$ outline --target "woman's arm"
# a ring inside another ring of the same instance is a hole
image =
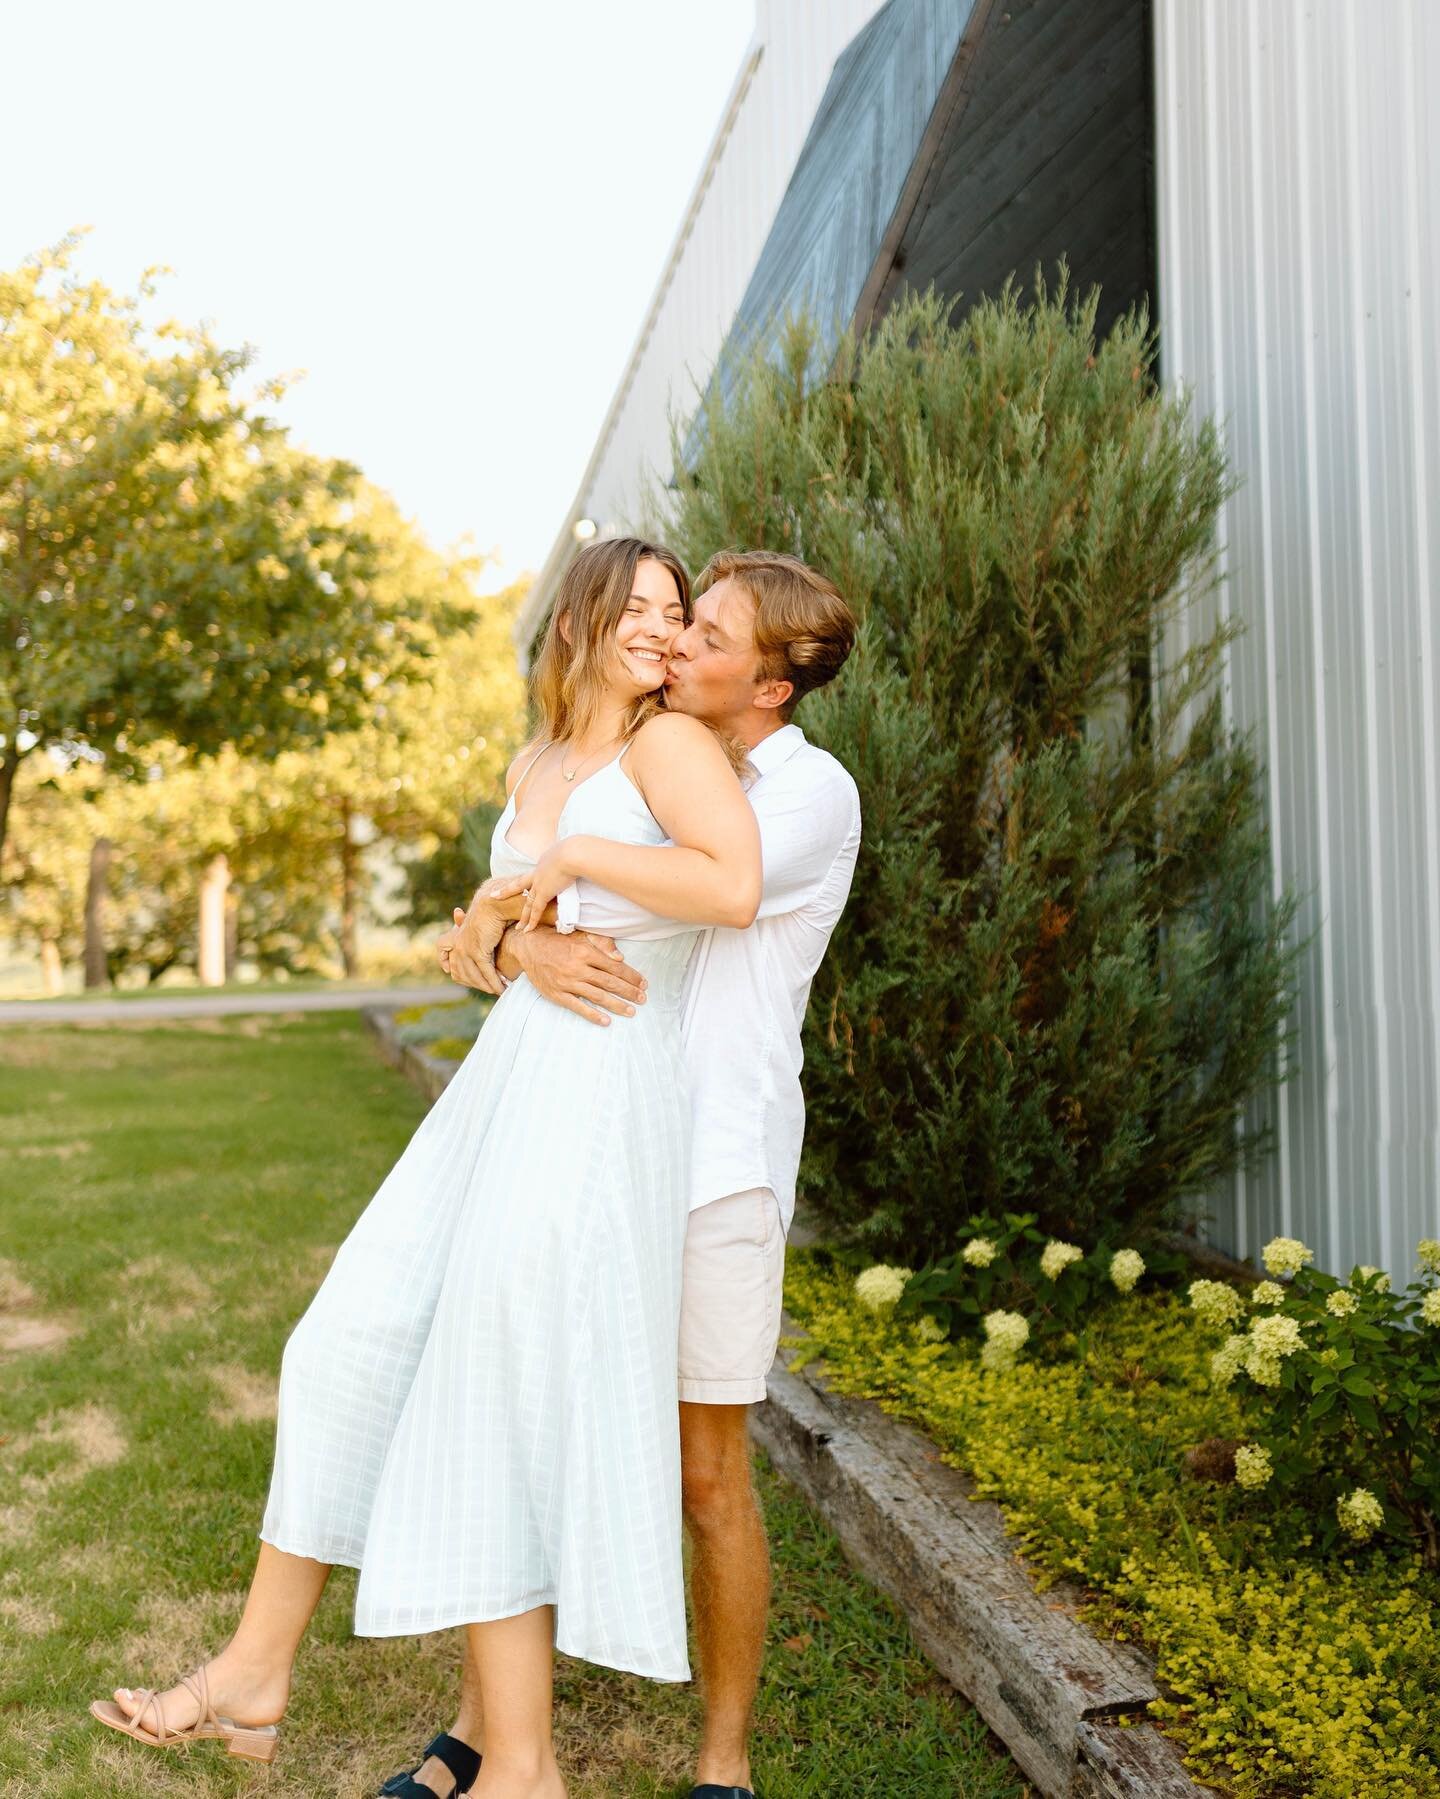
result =
[[[662,916],[689,923],[743,928],[753,921],[761,896],[760,838],[753,811],[721,746],[710,728],[684,715],[666,713],[650,719],[637,734],[627,756],[627,769],[673,846],[637,846],[602,837],[579,835],[567,838],[546,853],[530,876],[530,896],[521,920],[521,930],[532,930],[555,893],[575,879],[586,879]]]
[[[504,877],[491,877],[476,889],[468,909],[436,943],[442,969],[461,985],[496,995],[503,991],[505,982],[496,975],[494,953],[507,923],[517,922],[524,909],[524,899]],[[521,777],[543,751],[543,739],[537,737],[519,751],[507,769],[505,785],[508,801]]]

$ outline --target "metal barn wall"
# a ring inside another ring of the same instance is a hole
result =
[[[1243,1256],[1277,1232],[1299,1236],[1336,1272],[1367,1261],[1408,1279],[1417,1237],[1440,1235],[1440,609],[1440,120],[1440,5],[1427,0],[1155,0],[1159,300],[1164,378],[1192,388],[1197,408],[1222,420],[1233,467],[1244,483],[1222,519],[1223,587],[1206,615],[1238,614],[1247,629],[1231,650],[1224,695],[1234,726],[1253,730],[1272,842],[1273,885],[1302,893],[1298,935],[1315,934],[1303,964],[1290,1083],[1268,1107],[1278,1147],[1263,1172],[1212,1196],[1213,1240]]]
[[[517,623],[516,637],[522,656],[548,610],[560,577],[576,546],[570,530],[575,518],[590,517],[603,529],[634,524],[650,474],[670,474],[669,407],[688,408],[709,375],[761,252],[838,55],[877,10],[882,0],[827,0],[820,6],[793,0],[757,0],[756,28],[667,260],[624,367],[571,510],[558,525],[557,539]]]

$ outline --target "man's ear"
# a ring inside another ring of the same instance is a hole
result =
[[[761,709],[770,710],[781,708],[789,702],[794,692],[794,683],[784,680],[767,680],[757,687],[752,703]]]

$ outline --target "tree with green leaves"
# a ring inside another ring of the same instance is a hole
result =
[[[266,408],[281,396],[279,383],[241,390],[251,353],[219,348],[204,331],[145,319],[140,303],[156,293],[148,275],[132,298],[73,274],[76,237],[0,276],[0,846],[21,758],[44,747],[102,754],[111,773],[139,773],[145,745],[162,738],[201,753],[227,746],[266,757],[364,721],[371,686],[415,665],[424,648],[411,599],[377,581],[377,547],[354,519],[360,478],[352,466],[298,451]]]
[[[365,724],[267,761],[226,748],[202,757],[163,740],[146,748],[145,780],[113,782],[99,763],[54,767],[47,756],[28,758],[17,785],[12,832],[0,858],[0,915],[16,938],[39,946],[48,964],[73,960],[81,951],[93,842],[109,844],[100,968],[110,981],[141,971],[148,980],[197,964],[197,895],[205,869],[222,856],[228,870],[231,955],[272,971],[321,972],[338,957],[348,974],[359,970],[359,925],[374,912],[372,872],[377,859],[407,845],[424,853],[459,832],[467,807],[492,803],[523,726],[523,692],[508,634],[521,588],[476,597],[474,561],[435,553],[384,495],[366,485],[359,502],[363,524],[378,548],[377,587],[394,584],[440,621],[460,612],[467,627],[435,633],[417,672],[371,687]],[[459,883],[410,921],[416,928],[447,923]]]
[[[1152,662],[1213,573],[1213,529],[1229,480],[1216,432],[1156,389],[1148,324],[1135,315],[1094,341],[1095,297],[1075,305],[1061,287],[1023,306],[1012,291],[958,319],[934,295],[904,301],[863,345],[843,344],[833,363],[813,325],[792,322],[775,354],[755,347],[724,399],[716,382],[698,420],[697,453],[664,500],[669,540],[693,567],[721,547],[766,547],[800,554],[833,577],[863,617],[857,649],[838,683],[804,701],[797,721],[853,771],[863,796],[864,842],[852,898],[814,987],[806,1033],[808,1129],[803,1188],[832,1227],[875,1252],[918,1259],[955,1250],[972,1215],[1036,1212],[1045,1230],[1082,1243],[1174,1220],[1181,1203],[1267,1147],[1243,1126],[1243,1103],[1268,1079],[1293,980],[1292,900],[1267,907],[1268,858],[1251,749],[1224,729],[1216,677],[1235,624],[1198,637],[1151,682]]]

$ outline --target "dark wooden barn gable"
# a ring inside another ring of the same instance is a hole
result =
[[[1101,330],[1134,301],[1153,295],[1152,83],[1148,0],[890,0],[840,57],[729,336],[731,348],[775,337],[786,314],[804,309],[816,316],[831,347],[846,327],[872,325],[908,286],[973,300],[997,292],[1012,271],[1027,286],[1038,262],[1049,272],[1064,255],[1076,287],[1102,286]],[[732,370],[724,359],[715,379],[727,391]]]
[[[920,159],[915,209],[892,225],[893,244],[882,247],[857,308],[857,323],[866,324],[885,311],[906,286],[974,299],[997,292],[1012,271],[1026,284],[1038,262],[1050,269],[1063,254],[1080,289],[1101,284],[1101,330],[1132,303],[1153,294],[1151,65],[1147,0],[1012,0],[979,8],[955,68],[965,86],[946,115],[944,97]]]

